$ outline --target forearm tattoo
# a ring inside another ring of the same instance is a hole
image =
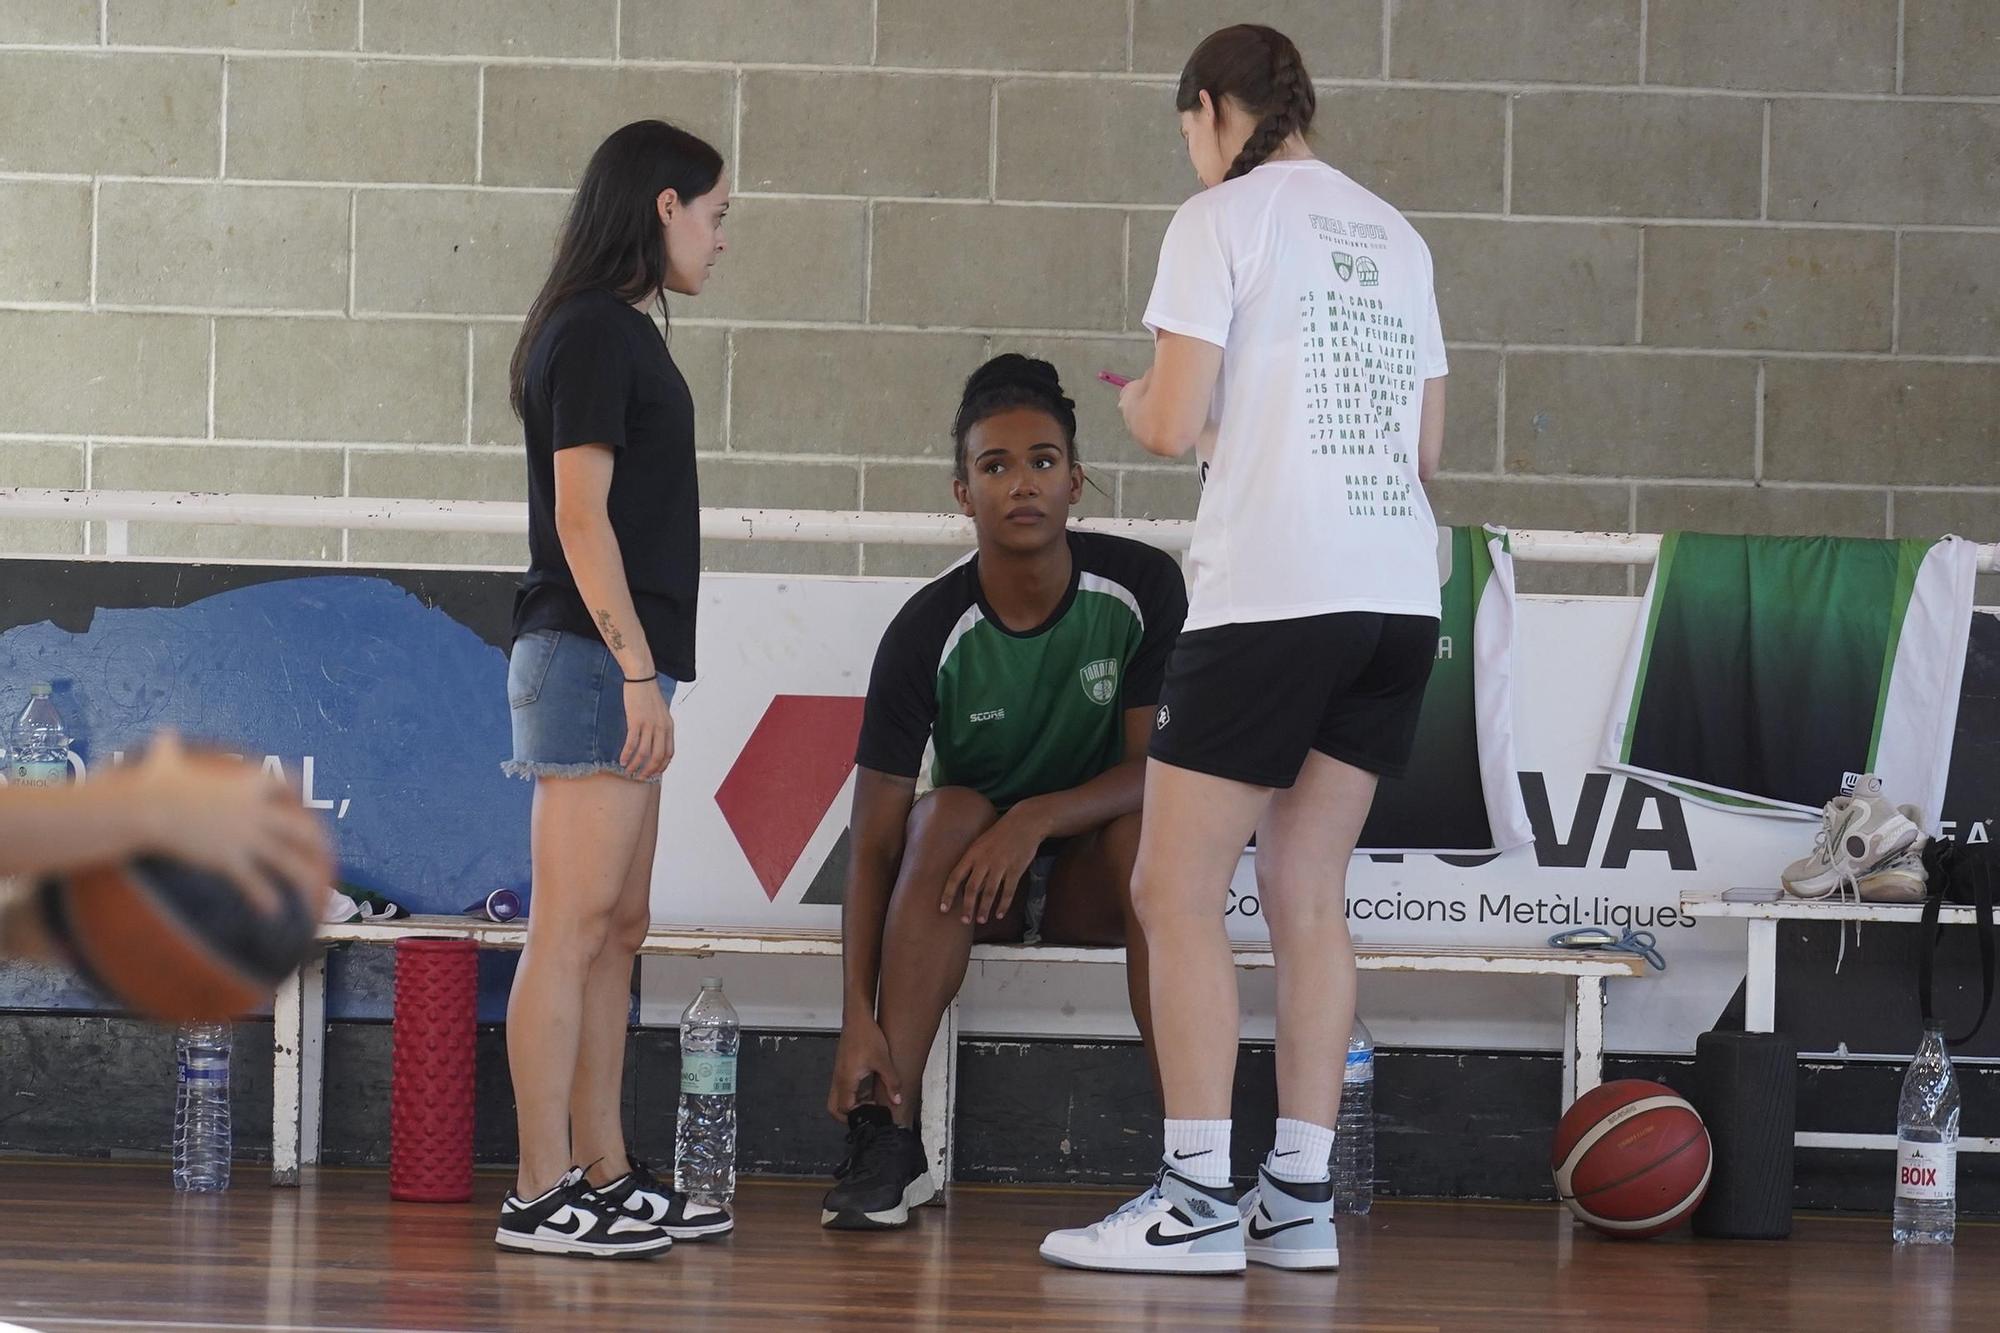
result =
[[[614,653],[622,651],[625,645],[622,635],[612,622],[611,613],[607,610],[598,610],[597,618],[604,635],[607,645]]]

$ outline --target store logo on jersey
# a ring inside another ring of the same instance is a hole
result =
[[[1374,287],[1379,285],[1380,273],[1378,265],[1370,257],[1362,256],[1356,261],[1355,268],[1359,276],[1359,282],[1362,287]]]
[[[1100,659],[1080,668],[1079,674],[1082,686],[1087,696],[1095,704],[1106,705],[1116,696],[1118,664],[1117,659]]]
[[[1355,269],[1355,260],[1353,255],[1342,252],[1334,252],[1331,257],[1334,268],[1338,276],[1344,281],[1352,280]]]

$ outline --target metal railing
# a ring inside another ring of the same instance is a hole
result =
[[[521,535],[527,530],[527,508],[524,502],[21,488],[0,488],[0,518],[93,521],[106,524],[105,555],[126,555],[131,522],[438,532],[474,535]],[[713,541],[863,542],[890,544],[971,544],[972,520],[956,515],[850,511],[712,508],[702,510],[702,537]],[[1562,564],[1646,565],[1658,555],[1659,534],[1518,529],[1511,534],[1517,561]],[[1185,550],[1193,535],[1191,521],[1085,518],[1072,521],[1079,529],[1125,535],[1171,550]],[[2000,572],[2000,543],[1980,547],[1980,572]]]

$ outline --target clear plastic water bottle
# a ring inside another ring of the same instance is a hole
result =
[[[230,1029],[226,1023],[192,1023],[181,1026],[176,1041],[178,1073],[173,1142],[173,1178],[177,1192],[217,1192],[229,1188],[232,1138],[230,1108]]]
[[[10,782],[27,785],[53,785],[66,781],[69,775],[69,737],[52,697],[52,687],[44,682],[31,686],[31,698],[13,726],[8,774]]]
[[[1898,1111],[1897,1178],[1892,1229],[1893,1240],[1899,1244],[1952,1244],[1955,1233],[1955,1173],[1960,1110],[1960,1092],[1940,1025],[1930,1021],[1904,1080]]]
[[[1335,1213],[1367,1214],[1372,1206],[1374,1163],[1374,1129],[1373,1110],[1374,1044],[1369,1030],[1357,1015],[1354,1021],[1347,1050],[1332,1159]]]
[[[737,1128],[736,1101],[736,1061],[740,1043],[739,1017],[723,993],[721,978],[703,978],[701,992],[680,1016],[681,1092],[677,1119],[674,1188],[682,1194],[727,1203],[734,1195]]]

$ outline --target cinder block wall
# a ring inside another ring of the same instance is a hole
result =
[[[1172,79],[1197,37],[1222,22],[1257,17],[1290,31],[1321,81],[1320,151],[1410,214],[1434,246],[1454,368],[1442,514],[1529,526],[2000,536],[2000,11],[1994,0],[398,0],[0,0],[0,484],[512,499],[524,488],[504,386],[507,357],[576,172],[602,134],[633,117],[667,115],[725,150],[740,201],[711,293],[677,305],[672,345],[696,391],[708,503],[930,510],[948,503],[945,430],[961,377],[988,352],[1017,347],[1053,358],[1083,405],[1083,451],[1101,485],[1087,513],[1190,515],[1195,482],[1130,445],[1094,370],[1142,363],[1138,322],[1164,223],[1192,185],[1170,113]],[[518,561],[520,544],[423,535],[138,527],[136,551],[317,559]],[[712,546],[715,568],[929,573],[936,550]],[[103,546],[81,524],[0,523],[0,549],[69,553]],[[1534,586],[1624,591],[1622,571],[1539,571]]]

